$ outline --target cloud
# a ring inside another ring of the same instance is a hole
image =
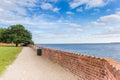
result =
[[[97,22],[93,21],[95,22],[91,22],[91,25],[98,27],[106,26],[106,24],[105,23]]]
[[[69,23],[68,26],[69,26],[73,29],[71,30],[74,30],[74,34],[76,32],[83,32],[83,28],[82,30],[81,25],[74,23]]]
[[[74,13],[69,11],[67,12],[65,13],[69,15],[74,14]]]
[[[105,31],[102,31],[97,34],[102,35],[108,35],[113,34],[111,35],[115,34],[119,34],[120,36],[120,27],[116,27],[118,28],[111,28]]]
[[[13,22],[13,21],[16,22],[22,19],[24,19],[20,16],[18,16],[18,15],[13,13],[9,11],[5,11],[4,9],[0,9],[0,23],[7,24]],[[2,14],[1,15],[1,13],[2,13]]]
[[[108,16],[103,16],[98,19],[98,21],[105,23],[111,23],[109,24],[114,23],[120,23],[120,12],[116,12],[115,14],[107,15]]]
[[[116,11],[120,11],[120,8],[116,8]]]
[[[83,10],[83,8],[81,6],[79,9],[78,7],[76,11],[78,12],[82,12]]]
[[[79,28],[78,27],[77,32],[83,32],[83,29]]]
[[[7,25],[11,24],[9,25],[14,24],[23,24],[29,26],[37,26],[35,27],[41,26],[39,27],[44,28],[48,27],[46,28],[51,27],[49,28],[56,26],[57,23],[50,21],[49,21],[45,18],[51,18],[49,17],[53,18],[49,15],[42,14],[40,15],[34,15],[30,17],[28,16],[26,17],[15,14],[9,11],[7,11],[0,9],[0,13],[3,13],[1,14],[0,15],[0,24],[9,24]]]
[[[69,3],[70,7],[73,9],[80,6],[80,5],[84,4],[88,2],[88,0],[73,0],[73,1]]]
[[[28,10],[28,8],[32,8],[39,7],[35,4],[37,3],[36,1],[38,0],[29,0],[31,1],[27,0],[18,0],[20,1],[15,0],[9,1],[11,0],[2,0],[0,4],[0,24],[5,24],[9,25],[14,24],[23,24],[29,26],[38,26],[36,27],[40,26],[44,28],[49,27],[47,26],[52,27],[56,26],[56,23],[48,20],[49,19],[51,19],[52,21],[53,17],[54,16],[47,14],[38,14],[40,15],[32,14],[28,14],[27,8]],[[52,7],[51,9],[55,12],[59,11],[59,9],[55,7],[56,8]]]
[[[27,7],[32,7],[36,6],[37,0],[22,0],[16,1],[18,0],[13,0],[11,1],[20,6]]]
[[[98,1],[94,0],[73,0],[73,1],[69,3],[70,7],[73,9],[78,7],[82,5],[85,5],[86,7],[86,9],[97,7],[101,7],[107,5],[107,3],[108,3],[112,0],[96,0]]]
[[[95,26],[99,26],[97,27],[102,26],[106,26],[116,24],[120,24],[120,12],[116,12],[116,13],[104,16],[102,16],[95,21],[91,22],[91,25]]]
[[[40,7],[43,9],[47,10],[51,9],[50,10],[53,8],[52,4],[48,3],[42,3]]]
[[[81,27],[81,25],[73,23],[70,23],[69,26],[72,27],[77,27],[75,28],[80,27]]]
[[[37,0],[29,0],[31,1],[23,0],[18,0],[20,1],[14,0],[1,0],[0,5],[1,10],[2,9],[16,13],[20,15],[26,16],[27,14],[26,9],[23,7],[34,7],[36,4]]]
[[[53,7],[53,5],[49,3],[42,3],[40,7],[44,10],[50,10],[54,12],[58,12],[60,9],[61,8]]]
[[[97,7],[101,7],[106,5],[106,1],[105,3],[104,0],[96,0],[98,1],[94,0],[90,0],[86,3],[86,7],[87,9]]]
[[[93,15],[98,15],[96,14],[100,13],[100,9],[96,8],[92,10],[95,10],[90,14]]]
[[[53,8],[53,10],[52,8],[53,12],[57,12],[61,9],[59,8]]]
[[[83,30],[80,25],[75,23],[69,23],[71,22],[67,23],[62,23],[58,25],[61,25],[65,28],[60,27],[56,30],[54,30],[56,31],[52,33],[57,34],[57,36],[64,36],[65,35],[66,36],[71,34],[71,35],[75,34],[73,35],[78,34],[81,32],[83,32]],[[61,28],[63,29],[58,29]]]
[[[39,0],[39,2],[43,2],[46,3],[50,2],[55,3],[61,1],[59,0]]]

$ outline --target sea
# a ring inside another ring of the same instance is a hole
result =
[[[67,51],[68,52],[72,52],[78,54],[84,54],[88,55],[93,56],[104,58],[111,58],[119,62],[120,62],[120,43],[95,43],[97,44],[93,43],[95,44],[37,44],[35,45],[40,46],[53,49],[58,50]]]

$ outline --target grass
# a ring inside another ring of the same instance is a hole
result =
[[[22,49],[22,47],[0,47],[0,75],[5,71],[6,67],[12,63],[16,58],[18,54],[19,54]]]

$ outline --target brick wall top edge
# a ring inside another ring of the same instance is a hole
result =
[[[36,46],[40,48],[47,49],[57,51],[67,53],[76,55],[81,56],[87,57],[95,59],[104,60],[104,58],[97,57],[84,54],[78,53],[69,52],[60,50],[50,49],[52,48],[47,48],[39,46]]]
[[[115,70],[120,70],[120,63],[114,60],[109,58],[105,58],[105,59],[111,67],[117,69]]]
[[[119,69],[115,66],[109,63],[109,66],[116,72],[120,74],[120,69]]]
[[[47,48],[40,46],[34,46],[38,48],[51,50],[62,52],[75,55],[87,57],[95,59],[98,59],[107,61],[106,58],[96,57],[98,56],[92,56],[84,54],[78,53],[69,52],[60,50],[50,49],[52,48]],[[110,64],[110,63],[109,62],[109,64]]]
[[[40,49],[45,49],[57,51],[67,53],[69,54],[67,55],[72,54],[74,55],[87,57],[94,59],[105,60],[104,58],[96,57],[97,56],[92,56],[84,54],[78,53],[69,52],[60,50],[50,49],[52,48],[47,48],[40,46],[33,46],[37,48],[35,49],[42,48]]]

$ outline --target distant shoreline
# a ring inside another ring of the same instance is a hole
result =
[[[43,44],[120,44],[120,42],[112,42],[108,43],[37,43],[34,45]]]

